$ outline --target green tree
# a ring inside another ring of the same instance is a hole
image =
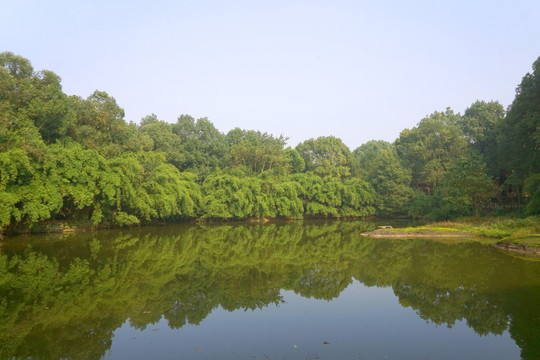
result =
[[[471,153],[457,158],[451,162],[447,173],[445,174],[441,193],[448,206],[458,207],[469,206],[477,217],[480,213],[480,209],[490,201],[493,193],[494,187],[493,179],[486,174],[486,165],[480,156],[474,153]]]
[[[433,196],[428,196],[422,191],[416,190],[413,194],[410,201],[406,206],[408,216],[415,218],[426,218],[430,217],[433,207],[434,202],[433,200]]]
[[[140,133],[148,135],[152,142],[154,151],[166,153],[166,161],[179,168],[180,168],[184,165],[186,156],[183,150],[181,139],[174,133],[171,125],[162,120],[158,120],[156,115],[152,114],[143,118],[140,125]]]
[[[515,98],[508,111],[507,115],[502,124],[499,139],[499,155],[501,159],[501,165],[507,177],[512,173],[518,186],[522,186],[526,178],[538,172],[540,168],[540,56],[533,64],[531,73],[526,74],[517,88]]]
[[[62,197],[58,191],[57,178],[53,168],[49,167],[47,162],[42,161],[38,162],[32,159],[27,152],[21,149],[12,149],[0,153],[0,226],[6,227],[14,223],[25,223],[31,226],[40,221],[46,220],[58,213],[62,206]]]
[[[0,123],[0,138],[4,144],[9,146],[10,140],[9,132],[14,131],[22,127],[28,128],[31,123],[38,131],[45,142],[51,143],[65,135],[68,128],[74,120],[74,115],[70,108],[67,96],[62,92],[59,77],[51,71],[44,70],[36,73],[28,60],[9,52],[2,52],[0,56]]]
[[[185,159],[180,169],[192,172],[198,175],[201,180],[218,169],[224,168],[228,163],[229,152],[229,147],[226,141],[225,135],[216,129],[214,125],[206,118],[195,119],[188,115],[181,115],[178,119],[177,123],[172,125],[172,130],[180,139],[182,146],[182,151]]]
[[[80,144],[69,142],[65,146],[60,143],[56,143],[49,148],[51,154],[50,159],[50,166],[56,174],[57,180],[58,191],[63,200],[62,208],[59,215],[65,219],[71,219],[75,216],[82,217],[88,217],[93,211],[97,203],[97,199],[101,191],[101,183],[103,175],[109,169],[106,169],[106,161],[97,151],[88,149],[83,149]]]
[[[525,181],[524,184],[524,194],[528,200],[526,207],[526,211],[528,215],[540,215],[540,173],[529,176]]]
[[[157,220],[166,221],[190,218],[196,216],[201,199],[200,188],[195,182],[195,175],[187,173],[180,173],[172,164],[167,164],[162,153],[149,152],[140,154],[127,153],[112,159],[108,163],[111,174],[110,179],[111,187],[107,192],[108,205],[112,210],[112,221],[120,225],[132,225]]]
[[[368,216],[374,214],[375,192],[371,185],[361,179],[357,178],[346,179],[345,181],[329,176],[323,178],[311,172],[305,173],[297,173],[289,176],[289,180],[299,184],[302,190],[300,196],[305,208],[305,214],[309,216],[320,217],[351,217]]]
[[[496,177],[500,176],[500,169],[497,144],[497,138],[500,137],[500,128],[505,116],[505,112],[503,107],[499,102],[493,101],[488,102],[482,101],[477,101],[466,109],[464,115],[459,123],[459,125],[463,132],[472,149],[483,156],[487,164],[487,173]]]
[[[165,163],[159,154],[151,153],[144,153],[141,159],[145,176],[143,187],[145,191],[149,196],[151,206],[156,210],[157,214],[156,218],[163,221],[168,220],[176,220],[196,217],[201,200],[201,193],[200,186],[195,182],[196,178],[194,174],[187,172],[180,173],[177,168],[171,164]]]
[[[133,139],[130,135],[128,127],[124,119],[124,110],[116,104],[116,100],[105,92],[97,90],[85,100],[74,96],[70,97],[70,105],[75,114],[76,120],[68,131],[69,136],[87,148],[98,150],[103,155],[108,158],[120,155]]]
[[[467,143],[460,128],[455,124],[459,122],[460,116],[448,108],[444,113],[436,112],[426,118],[422,119],[416,127],[410,130],[406,129],[401,132],[399,137],[395,142],[396,149],[406,168],[411,169],[412,173],[412,185],[431,194],[441,182],[451,160],[465,154]]]
[[[288,172],[291,173],[296,173],[303,172],[305,169],[305,162],[304,160],[296,149],[293,149],[289,147],[288,147],[283,151],[285,152],[285,156],[288,164]]]
[[[305,161],[306,171],[311,171],[323,177],[330,176],[341,178],[347,177],[351,175],[351,169],[352,156],[350,150],[340,139],[333,136],[328,136],[307,140],[297,145],[296,149]]]
[[[202,186],[204,195],[203,202],[203,217],[221,219],[225,219],[234,218],[239,219],[253,217],[276,216],[272,200],[268,192],[269,188],[262,180],[252,177],[238,177],[226,174],[215,174],[208,177],[204,182]]]
[[[347,179],[343,182],[344,187],[341,193],[342,199],[342,206],[340,210],[340,215],[347,217],[359,217],[370,216],[375,214],[376,195],[377,195],[373,187],[367,182],[359,178],[353,178]]]
[[[399,212],[412,196],[412,190],[409,186],[411,182],[411,175],[410,171],[402,166],[395,147],[390,143],[383,141],[369,141],[358,148],[353,152],[355,173],[367,180],[374,188],[378,196],[378,211],[384,213]]]
[[[269,134],[251,130],[241,130],[237,128],[230,131],[227,135],[227,139],[230,146],[230,150],[231,166],[241,169],[245,169],[250,174],[260,174],[266,171],[273,171],[277,173],[283,172],[287,165],[287,160],[283,151],[286,140],[283,136],[275,137]]]
[[[275,212],[277,216],[287,217],[288,218],[299,219],[303,218],[304,210],[303,204],[301,199],[302,189],[299,183],[285,179],[282,181],[272,183],[271,191],[272,201],[275,208]]]
[[[61,91],[60,79],[57,75],[49,71],[41,71],[36,74],[34,78],[34,93],[28,107],[28,115],[38,129],[44,140],[48,143],[52,143],[66,135],[69,128],[75,121],[75,115],[69,104],[68,97]]]

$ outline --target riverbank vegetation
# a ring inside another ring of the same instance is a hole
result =
[[[35,229],[47,222],[67,222],[100,226],[126,226],[159,222],[175,222],[193,219],[300,218],[311,217],[342,218],[381,215],[400,215],[444,220],[463,216],[500,215],[510,211],[523,215],[539,215],[540,209],[540,58],[534,62],[532,72],[525,75],[517,89],[514,101],[506,110],[496,101],[475,101],[462,115],[449,108],[435,112],[420,121],[416,127],[403,130],[396,142],[370,141],[351,151],[339,138],[327,136],[306,140],[293,148],[286,146],[286,138],[252,130],[235,129],[223,134],[206,118],[196,119],[188,115],[180,115],[176,123],[167,123],[152,114],[135,123],[124,120],[124,111],[111,95],[98,90],[86,98],[66,95],[62,90],[60,77],[49,70],[35,71],[29,60],[8,52],[0,53],[0,228],[5,231],[16,229]]]
[[[421,226],[400,228],[390,228],[380,229],[363,234],[363,235],[373,237],[414,237],[449,238],[458,237],[465,238],[469,241],[479,242],[484,244],[501,245],[512,245],[519,246],[523,252],[531,254],[540,254],[540,217],[536,216],[531,216],[524,218],[462,218],[458,221],[451,221],[437,222]]]

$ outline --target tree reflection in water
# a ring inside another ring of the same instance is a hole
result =
[[[131,326],[141,330],[165,317],[170,328],[178,329],[188,324],[198,325],[218,306],[229,311],[261,308],[282,302],[281,289],[291,290],[302,296],[329,300],[335,298],[355,279],[368,286],[392,287],[402,306],[413,308],[422,319],[451,327],[457,321],[464,320],[478,335],[501,334],[507,330],[520,348],[523,359],[540,359],[540,263],[516,258],[493,249],[470,243],[449,244],[423,240],[386,240],[361,238],[359,234],[375,226],[367,222],[224,225],[183,225],[128,231],[116,231],[8,239],[2,243],[0,259],[0,358],[46,358],[100,359],[111,346],[113,332],[129,319]]]

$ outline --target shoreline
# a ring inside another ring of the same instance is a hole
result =
[[[286,223],[306,221],[373,221],[377,218],[373,216],[347,217],[342,217],[306,216],[302,218],[296,218],[279,216],[277,217],[266,217],[228,218],[224,219],[218,218],[188,218],[180,220],[168,222],[162,221],[153,221],[131,225],[120,225],[108,222],[96,225],[91,224],[89,221],[65,220],[51,220],[34,224],[30,227],[24,224],[5,229],[0,229],[0,239],[25,234],[59,234],[81,232],[87,232],[116,229],[126,229],[141,228],[149,226],[164,226],[168,225],[189,223],[194,224],[261,224]]]
[[[519,254],[536,257],[540,257],[540,235],[532,235],[520,237],[514,237],[510,236],[504,237],[488,237],[472,232],[468,232],[460,231],[454,228],[441,228],[433,227],[432,229],[428,226],[426,227],[410,228],[378,229],[373,231],[359,234],[363,237],[373,238],[410,239],[454,239],[461,238],[493,247],[506,252]]]
[[[361,236],[375,238],[470,238],[474,236],[472,233],[442,232],[399,232],[399,228],[394,230],[398,230],[398,232],[389,232],[386,230],[376,230],[369,232],[360,234]]]
[[[540,257],[540,241],[539,226],[537,218],[529,218],[525,219],[498,219],[464,220],[457,222],[450,222],[434,223],[423,226],[399,228],[393,228],[389,226],[381,226],[376,230],[360,233],[360,237],[375,238],[412,239],[449,239],[449,241],[459,241],[458,239],[480,243],[487,246],[491,246],[508,253],[523,254],[529,256]],[[92,225],[85,221],[53,221],[37,224],[32,228],[13,228],[8,232],[0,232],[0,239],[23,234],[33,234],[89,232],[119,228],[136,228],[154,225],[167,225],[168,223],[158,222],[125,227],[111,224]],[[344,221],[373,221],[377,218],[348,218],[333,219],[309,218],[300,219],[276,218],[256,218],[219,220],[215,219],[191,219],[179,222],[186,223],[236,223],[253,224],[286,223],[309,220]]]
[[[503,243],[496,243],[498,244],[493,244],[492,246],[503,251],[529,256],[540,257],[540,247],[531,247],[524,245],[513,244]]]

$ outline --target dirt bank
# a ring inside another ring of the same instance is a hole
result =
[[[399,231],[399,229],[394,229],[390,230],[384,229],[377,230],[365,233],[361,233],[361,236],[377,238],[469,238],[474,236],[470,233],[462,232],[453,232],[455,231],[443,232],[426,230],[418,231]]]

